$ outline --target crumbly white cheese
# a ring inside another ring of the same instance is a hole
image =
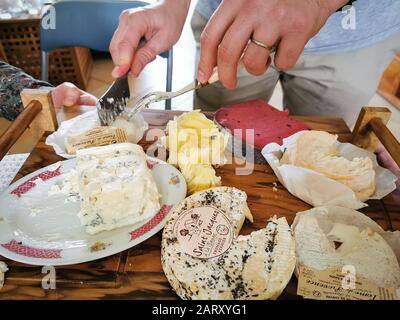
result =
[[[272,218],[266,227],[247,236],[238,236],[232,243],[229,249],[220,256],[206,260],[195,258],[185,253],[173,231],[173,227],[177,218],[186,210],[196,207],[207,205],[215,206],[224,212],[232,221],[236,234],[238,234],[242,225],[246,209],[246,194],[234,188],[221,187],[211,189],[196,193],[172,209],[170,219],[164,229],[162,243],[162,265],[165,273],[172,287],[182,299],[274,299],[280,295],[290,279],[295,266],[295,252],[294,241],[285,218]]]
[[[61,183],[53,185],[50,189],[48,193],[49,197],[50,196],[61,194],[66,196],[65,202],[76,202],[81,200],[79,192],[78,175],[77,170],[73,169],[68,172],[62,175],[62,179]]]
[[[7,265],[3,262],[0,261],[0,290],[3,287],[4,283],[4,273],[8,271]]]
[[[80,150],[77,153],[77,166],[79,190],[82,202],[81,209],[79,216],[81,223],[89,234],[95,234],[102,231],[115,229],[120,227],[137,223],[153,216],[160,210],[159,195],[156,184],[151,172],[148,168],[144,151],[140,146],[129,143],[119,144]]]

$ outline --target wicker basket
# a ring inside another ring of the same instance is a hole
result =
[[[22,69],[27,73],[38,79],[40,78],[40,49],[39,28],[40,20],[37,18],[23,19],[0,20],[0,58],[10,64]],[[90,76],[92,65],[92,59],[90,49],[76,47],[72,48],[53,50],[49,56],[49,82],[55,85],[68,81],[73,83],[86,90]]]

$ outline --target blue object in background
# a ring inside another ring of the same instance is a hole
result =
[[[48,82],[48,54],[51,50],[69,47],[82,47],[104,52],[108,52],[110,43],[113,35],[118,26],[120,14],[123,10],[147,6],[148,3],[141,1],[117,0],[61,0],[52,5],[54,9],[50,9],[49,14],[55,11],[55,28],[51,28],[51,24],[46,22],[50,21],[51,17],[44,14],[40,32],[41,52],[41,79]],[[168,93],[172,88],[173,51],[172,49],[160,55],[168,59],[167,64],[166,89]],[[166,104],[166,110],[171,109],[171,101],[167,99]]]

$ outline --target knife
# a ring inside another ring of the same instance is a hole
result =
[[[104,126],[108,126],[112,124],[116,118],[124,112],[127,106],[127,103],[130,98],[130,90],[129,86],[128,75],[125,75],[115,80],[103,96],[101,97],[96,105],[101,123]]]

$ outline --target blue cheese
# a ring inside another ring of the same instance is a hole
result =
[[[108,231],[121,227],[138,223],[152,217],[160,210],[159,195],[155,181],[150,170],[147,166],[146,156],[142,148],[138,145],[126,143],[79,150],[77,154],[77,169],[79,193],[82,201],[81,210],[78,215],[82,225],[86,227],[86,233],[95,234],[102,231]]]

